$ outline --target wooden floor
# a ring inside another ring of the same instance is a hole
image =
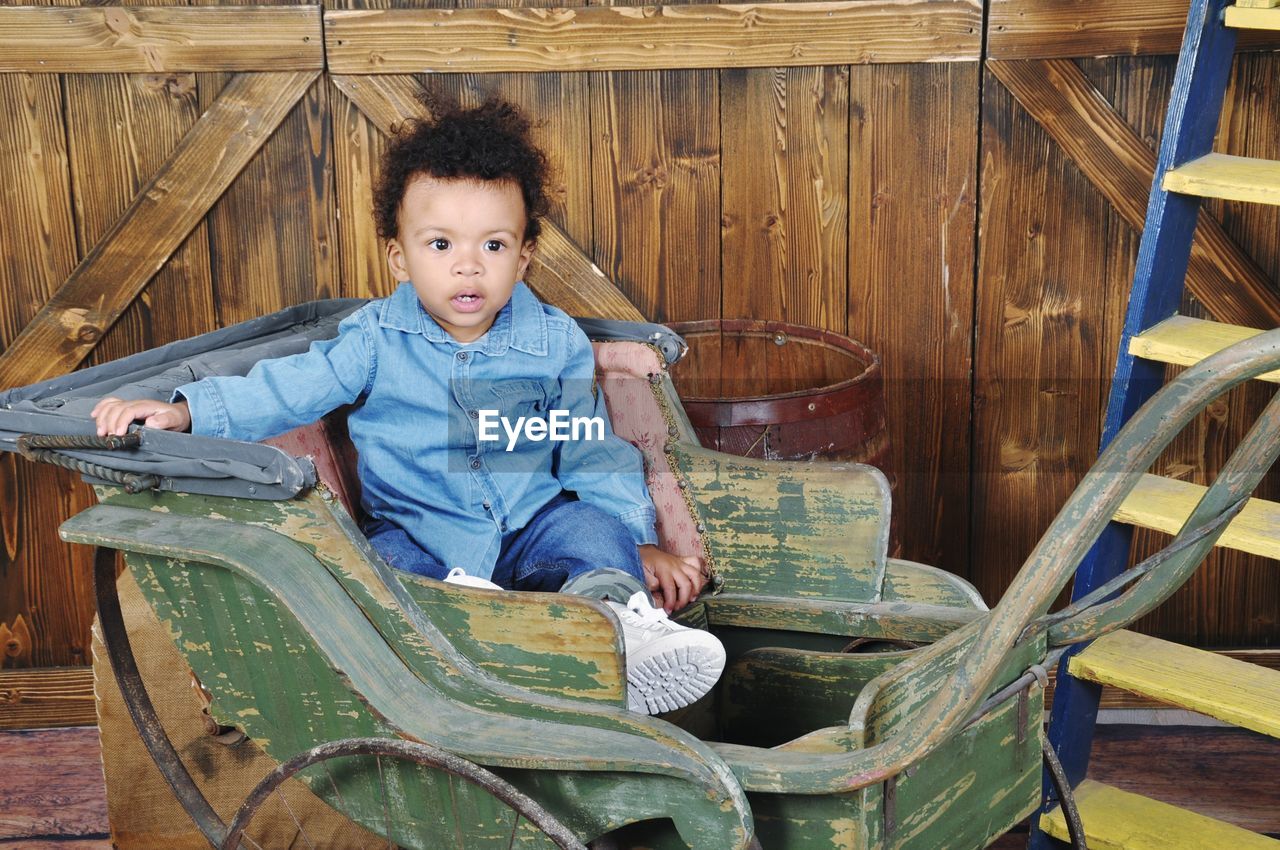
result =
[[[1280,838],[1280,741],[1237,729],[1117,725],[1099,727],[1090,776],[1096,779]],[[109,850],[110,845],[96,728],[80,728],[25,732],[0,732],[0,850],[19,848],[41,850]],[[1025,826],[994,843],[995,850],[1014,850],[1025,846]]]

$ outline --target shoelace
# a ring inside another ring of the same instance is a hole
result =
[[[652,631],[668,629],[669,619],[664,609],[652,607],[642,595],[638,593],[627,602],[626,611],[635,617],[637,626]]]

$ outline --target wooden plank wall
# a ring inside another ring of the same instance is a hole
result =
[[[1137,234],[988,68],[970,61],[797,67],[431,75],[404,78],[472,103],[499,93],[544,121],[537,133],[559,166],[553,217],[649,319],[671,321],[725,317],[787,320],[851,334],[884,356],[904,556],[964,574],[994,602],[1095,454],[1102,410],[1137,245]],[[321,76],[87,361],[107,360],[316,297],[385,295],[392,287],[370,219],[369,193],[384,137],[338,84]],[[0,344],[8,347],[228,83],[227,72],[105,74],[0,73],[0,222]],[[84,665],[91,611],[88,557],[56,542],[56,525],[91,498],[73,476],[1,457],[0,635],[13,645],[3,667]],[[1159,634],[1207,645],[1273,646],[1280,635],[1280,577],[1273,562],[1223,554],[1144,625]],[[1094,4],[1089,14],[1105,44],[1126,56],[1078,61],[1089,80],[1150,147],[1157,142],[1173,66],[1166,28],[1144,39],[1112,4]],[[1224,151],[1280,158],[1280,55],[1253,52],[1239,59],[1221,136]],[[1257,402],[1257,393],[1243,393],[1218,407],[1167,458],[1168,469],[1198,479],[1215,466]],[[1273,282],[1280,278],[1280,223],[1274,210],[1221,204],[1213,209],[1227,232]],[[991,52],[1013,57],[1048,56],[1027,21],[1054,20],[1046,0],[1001,0],[992,4]],[[1159,21],[1185,14],[1185,0],[1159,0]],[[454,8],[454,3],[350,3],[345,8],[400,6]],[[752,371],[727,354],[725,380]],[[563,4],[478,2],[459,7]]]
[[[999,594],[1094,458],[1138,245],[1138,234],[987,69],[983,105],[983,213],[976,330],[973,508],[973,578],[987,599]],[[1192,580],[1136,627],[1153,634],[1200,646],[1275,646],[1280,640],[1280,578],[1273,560],[1217,549]],[[1217,150],[1267,158],[1280,157],[1280,144],[1272,130],[1280,105],[1280,55],[1250,52],[1237,57]],[[1091,84],[1150,147],[1157,146],[1177,57],[1141,56],[1076,60]],[[1215,405],[1165,453],[1158,472],[1206,484],[1269,398],[1267,388],[1252,386],[1239,389]],[[1241,248],[1258,263],[1273,292],[1280,277],[1280,219],[1275,208],[1216,202],[1207,207]],[[1167,537],[1140,531],[1134,548],[1140,556],[1154,552]],[[1275,499],[1280,478],[1273,471],[1256,494]],[[1210,314],[1188,295],[1180,311],[1197,317]],[[1230,290],[1234,281],[1206,267],[1214,285]]]

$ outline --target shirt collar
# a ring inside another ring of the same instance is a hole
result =
[[[501,356],[510,346],[538,357],[547,354],[548,336],[546,316],[541,303],[523,282],[517,282],[510,300],[498,313],[490,329],[478,342],[486,355]],[[383,327],[409,333],[420,333],[431,342],[461,345],[438,325],[421,305],[412,284],[405,281],[384,301],[378,323]]]

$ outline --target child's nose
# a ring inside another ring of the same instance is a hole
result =
[[[483,269],[482,265],[477,257],[469,252],[464,252],[457,256],[454,266],[454,275],[471,276],[480,274]]]

